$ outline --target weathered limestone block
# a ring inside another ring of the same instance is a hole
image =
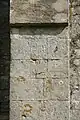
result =
[[[70,86],[71,90],[70,88],[71,96],[71,100],[74,101],[74,100],[79,101],[80,99],[80,59],[78,58],[77,60],[76,57],[73,58],[71,58],[72,60],[71,61],[70,68],[71,66],[70,71]]]
[[[27,79],[22,76],[18,76],[20,77],[15,77],[11,78],[10,85],[11,89],[10,92],[11,90],[11,95],[10,99],[13,100],[39,100],[43,99],[43,79],[38,79],[40,80],[36,79]]]
[[[48,64],[47,60],[36,60],[35,65],[35,70],[36,78],[46,78],[48,66]]]
[[[47,37],[43,35],[39,36],[41,35],[38,35],[34,36],[34,37],[31,41],[31,50],[30,57],[33,59],[47,59]]]
[[[63,119],[68,120],[69,118],[69,106],[68,108],[69,103],[66,101],[21,101],[23,102],[17,101],[11,101],[11,106],[10,119],[13,120],[18,120],[16,119],[21,120],[27,120],[25,119],[30,120],[35,120],[39,119],[37,120],[43,120],[41,119],[46,120],[57,120],[55,119],[60,120],[65,120]],[[14,117],[15,115],[15,119]]]
[[[44,79],[44,97],[45,99],[50,100],[50,99],[53,100],[61,100],[59,101],[63,100],[61,101],[69,100],[69,82],[67,78],[65,79],[52,79],[49,75],[48,78]]]
[[[64,78],[68,77],[68,60],[66,59],[63,60],[47,60],[49,61],[45,60],[12,60],[11,63],[11,77],[17,77],[22,76],[26,78],[26,79],[35,78],[35,77],[38,78],[46,78],[49,73],[50,77],[55,78]]]
[[[80,100],[80,59],[75,57],[77,56],[76,55],[74,51],[74,54],[70,54],[72,55],[70,65],[70,81],[71,95],[71,100]]]
[[[80,29],[80,5],[78,6],[74,5],[76,6],[72,5],[70,9],[71,9],[70,17],[71,21],[71,35],[70,33],[71,37],[72,38],[76,38],[74,39],[78,38],[76,37],[80,35],[80,31],[79,33]]]
[[[71,102],[73,105],[73,101],[79,101],[80,99],[80,0],[74,0],[72,1],[71,2],[71,14],[70,12],[71,16],[71,29],[70,34],[71,32],[70,36],[71,38],[70,47],[70,89],[71,95],[70,93],[71,97]],[[71,113],[71,120],[75,120],[78,113],[78,111],[76,110],[72,110]]]
[[[75,101],[80,101],[80,79],[78,75],[77,79],[74,80],[73,78],[72,80],[74,84],[71,84],[71,97],[72,101],[77,100]]]
[[[71,5],[76,6],[80,5],[80,0],[70,0]]]
[[[38,78],[45,78],[47,73],[47,60],[35,60],[37,61],[31,60],[12,60],[11,63],[11,75],[10,73],[11,77],[17,77],[22,76],[26,78],[26,79],[35,78],[35,77]]]
[[[78,6],[72,6],[72,14],[73,16],[78,15],[80,15],[80,5]],[[79,21],[78,20],[78,22],[79,22]]]
[[[68,40],[66,39],[60,39],[56,37],[53,38],[51,35],[49,38],[48,36],[48,59],[57,59],[66,58],[68,55]]]
[[[74,37],[75,40],[80,37],[77,36],[80,36],[80,15],[76,15],[72,17],[71,30],[71,35],[70,35],[73,40]]]
[[[67,57],[68,46],[68,42],[67,37],[68,37],[67,30],[68,32],[67,28],[63,29],[65,28],[59,28],[59,30],[57,30],[50,28],[49,29],[41,28],[40,31],[37,27],[35,30],[32,28],[22,29],[22,27],[20,31],[20,29],[16,29],[14,27],[11,31],[11,55],[12,59],[58,59],[62,58]],[[56,33],[54,32],[56,31]]]
[[[69,102],[67,101],[46,101],[46,112],[45,116],[46,114],[46,119],[44,120],[69,120]]]
[[[80,101],[74,101],[76,100],[72,101],[71,108],[71,110],[80,110]]]
[[[26,78],[26,79],[30,77],[30,61],[28,60],[12,60],[11,63],[11,71],[10,76],[13,77],[17,77],[22,76]]]
[[[75,119],[79,120],[80,118],[80,101],[74,101],[76,100],[72,101],[70,114],[70,120],[77,120]]]
[[[75,1],[72,2],[76,4],[72,4],[71,21],[72,19],[71,24],[71,34],[70,38],[71,36],[70,49],[71,47],[70,52],[70,81],[71,95],[71,100],[72,102],[76,100],[77,101],[79,101],[80,99],[80,5],[77,3],[80,3],[80,1],[79,0]]]
[[[70,115],[70,120],[77,120],[75,119],[80,120],[80,110],[71,110]]]
[[[29,27],[13,28],[11,30],[11,56],[10,77],[10,100],[11,98],[10,105],[10,120],[69,120],[69,92],[68,68],[68,28],[65,26],[61,26],[59,25],[57,30],[57,27],[37,27]],[[61,14],[63,14],[62,11]]]
[[[11,9],[10,18],[10,22],[14,24],[15,23],[63,23],[67,22],[68,18],[67,16],[68,12],[68,4],[67,0],[54,0],[56,1],[50,0],[51,1],[47,0],[46,1],[42,0],[15,0],[17,1],[11,0]]]
[[[49,60],[48,63],[48,71],[51,77],[54,78],[64,78],[68,77],[68,60],[66,59],[63,59],[59,60]]]
[[[11,63],[11,71],[10,76],[13,77],[17,77],[22,76],[26,78],[27,79],[35,78],[36,70],[36,68],[35,61],[29,60],[12,60]]]
[[[70,112],[70,120],[77,120],[75,119],[80,120],[80,109],[80,105],[78,108],[79,108],[79,109],[76,109],[73,108]],[[78,103],[78,101],[75,102]]]
[[[45,106],[42,104],[44,104],[43,101],[21,101],[23,102],[17,101],[11,101],[11,108],[10,119],[13,120],[18,120],[16,119],[21,120],[27,120],[25,119],[30,120],[38,120],[36,119],[40,120],[44,119],[45,115],[44,113],[45,111]],[[15,119],[14,117],[15,115]]]
[[[14,59],[30,59],[30,39],[33,37],[26,35],[19,35],[19,29],[12,29],[11,34],[11,58]]]

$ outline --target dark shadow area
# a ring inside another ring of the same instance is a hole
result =
[[[23,27],[34,27],[43,28],[41,27],[48,28],[52,28],[50,27],[54,28],[52,27],[58,27],[65,26],[63,27],[68,26],[68,23],[18,23],[12,24],[11,22],[11,25],[9,26],[18,28]]]
[[[0,0],[0,120],[9,120],[9,97],[10,81],[10,41],[9,26],[9,0]]]
[[[59,34],[63,31],[66,29],[64,28],[68,29],[68,24],[67,23],[57,24],[59,23],[53,24],[46,24],[48,23],[44,24],[45,23],[39,24],[41,23],[37,24],[31,24],[33,23],[29,24],[23,24],[23,25],[19,23],[20,24],[16,24],[12,25],[13,24],[10,25],[11,29],[12,32],[12,29],[16,29],[14,28],[19,29],[19,33],[16,32],[18,31],[14,30],[14,34],[18,34],[20,33],[22,35],[54,35],[55,36]]]

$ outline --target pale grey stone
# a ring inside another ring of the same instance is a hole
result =
[[[11,63],[11,71],[10,76],[13,77],[17,77],[22,76],[26,78],[26,79],[35,78],[35,77],[38,78],[45,78],[47,73],[47,60],[35,60],[37,61],[31,60],[12,60]]]
[[[22,76],[26,78],[26,79],[30,78],[30,61],[28,60],[12,60],[11,63],[11,71],[10,76],[13,77],[17,77]]]
[[[73,90],[72,95],[72,100],[80,101],[80,88],[78,86],[74,86],[77,88],[73,88],[76,90]]]
[[[40,101],[21,101],[23,102],[19,101],[11,101],[11,120],[13,120],[12,118],[14,117],[14,120],[37,120],[38,119],[39,120],[43,120],[41,119],[45,120],[44,117],[45,117],[44,110],[42,110],[43,106],[43,101],[38,102]],[[18,103],[18,105],[15,104]],[[20,114],[15,114],[18,113]]]
[[[72,14],[73,16],[78,15],[80,15],[80,6],[73,6],[72,9]]]
[[[69,102],[65,101],[46,101],[45,105],[46,103],[46,113],[45,116],[46,114],[46,119],[44,120],[69,120]]]
[[[80,0],[70,0],[70,4],[73,6],[77,6],[80,5]]]
[[[27,79],[22,76],[18,76],[20,77],[15,77],[11,78],[10,85],[11,89],[10,90],[11,95],[10,99],[13,100],[42,100],[43,98],[43,79],[38,79],[40,80],[36,79]]]
[[[69,102],[65,101],[11,101],[11,114],[12,112],[11,117],[12,119],[10,120],[13,120],[14,117],[14,120],[17,120],[18,117],[18,120],[43,120],[41,119],[46,120],[57,120],[55,119],[60,120],[69,120]],[[17,113],[19,114],[16,114]]]
[[[60,60],[48,60],[48,69],[49,75],[53,78],[64,78],[68,77],[68,60],[66,59],[62,59]]]
[[[80,74],[79,76],[80,72],[80,66],[79,69],[77,65],[76,68],[74,64],[71,69],[70,67],[70,88],[71,96],[71,100],[75,101],[79,101],[80,99],[80,76],[79,78]]]
[[[11,58],[14,59],[48,59],[46,58],[53,59],[59,57],[57,56],[62,57],[67,55],[67,35],[68,37],[67,32],[68,31],[67,28],[64,29],[62,28],[61,27],[59,32],[57,29],[56,33],[57,33],[59,34],[55,34],[55,28],[53,30],[52,28],[49,30],[43,29],[43,28],[39,30],[40,29],[35,29],[35,32],[33,28],[29,29],[25,29],[21,28],[21,29],[12,28],[11,31]],[[59,45],[60,44],[61,44],[60,47],[58,47],[59,52],[54,52],[56,48],[55,47]],[[52,47],[52,43],[54,43],[53,45]],[[62,39],[63,37],[63,41]],[[54,46],[54,50],[53,48]]]
[[[76,49],[74,50],[76,59],[79,59],[80,57],[80,49]]]
[[[30,46],[32,37],[29,35],[20,35],[16,33],[13,33],[12,31],[11,36],[11,58],[14,59],[30,59]],[[19,30],[18,28],[17,30]],[[13,29],[12,28],[12,30],[13,30]],[[15,30],[15,29],[14,28],[14,30]]]
[[[47,60],[36,60],[35,65],[36,63],[36,78],[46,78],[48,66],[48,64]]]
[[[71,110],[70,115],[70,120],[80,120],[80,110]]]
[[[71,103],[71,110],[80,110],[80,101],[75,101],[74,99]]]
[[[49,38],[48,36],[48,59],[57,59],[64,58],[68,56],[68,40],[66,39],[60,39],[56,37],[54,37],[54,38],[50,36]]]
[[[17,101],[10,101],[10,120],[21,120],[20,115],[20,103]]]
[[[26,78],[26,79],[35,78],[36,69],[35,64],[35,62],[31,60],[12,60],[11,63],[11,69],[10,76],[13,77],[17,77],[22,76]]]
[[[47,59],[47,48],[48,50],[47,45],[47,39],[46,35],[40,35],[42,36],[38,35],[33,35],[34,38],[31,40],[31,47],[30,58],[35,59]]]
[[[70,34],[71,32],[70,36],[71,38],[77,40],[75,39],[79,39],[80,33],[80,15],[74,15],[76,16],[72,16],[71,31]]]
[[[69,80],[67,79],[51,79],[48,75],[48,78],[44,79],[44,98],[48,100],[51,100],[49,99],[54,100],[61,100],[59,101],[63,100],[61,101],[69,100]]]
[[[48,1],[48,0],[47,1],[41,0],[22,0],[24,1],[16,0],[17,1],[12,0],[10,6],[11,10],[10,8],[10,22],[14,24],[15,23],[66,23],[68,19],[67,12],[68,14],[68,4],[67,0],[59,0],[51,1],[53,0]]]

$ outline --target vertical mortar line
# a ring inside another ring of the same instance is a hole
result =
[[[68,84],[69,88],[69,120],[70,120],[70,105],[71,101],[70,92],[70,0],[68,0],[68,79],[69,83],[68,81],[69,86]]]
[[[47,69],[46,74],[46,78],[43,78],[43,95],[44,99],[43,97],[44,100],[42,101],[45,101],[45,89],[46,79],[48,76],[47,77],[48,71],[48,39],[46,37],[47,47],[47,58],[45,59],[47,62]]]

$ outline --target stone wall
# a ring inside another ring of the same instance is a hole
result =
[[[68,1],[64,0],[54,0],[54,2],[51,0],[16,0],[12,0],[11,3],[10,17],[11,31],[11,54],[10,77],[10,120],[43,120],[41,119],[48,120],[79,120],[80,116],[80,82],[79,78],[80,70],[80,53],[79,46],[80,48],[79,35],[79,0],[75,1],[75,0]]]
[[[71,120],[77,120],[75,119],[79,120],[80,118],[80,23],[79,25],[80,19],[80,1],[78,0],[74,1],[76,0],[72,1],[71,0],[70,7],[71,11],[70,15],[71,13],[70,18],[70,39],[71,37],[70,46],[70,91],[71,95],[70,93],[71,108],[70,110],[71,114]]]

